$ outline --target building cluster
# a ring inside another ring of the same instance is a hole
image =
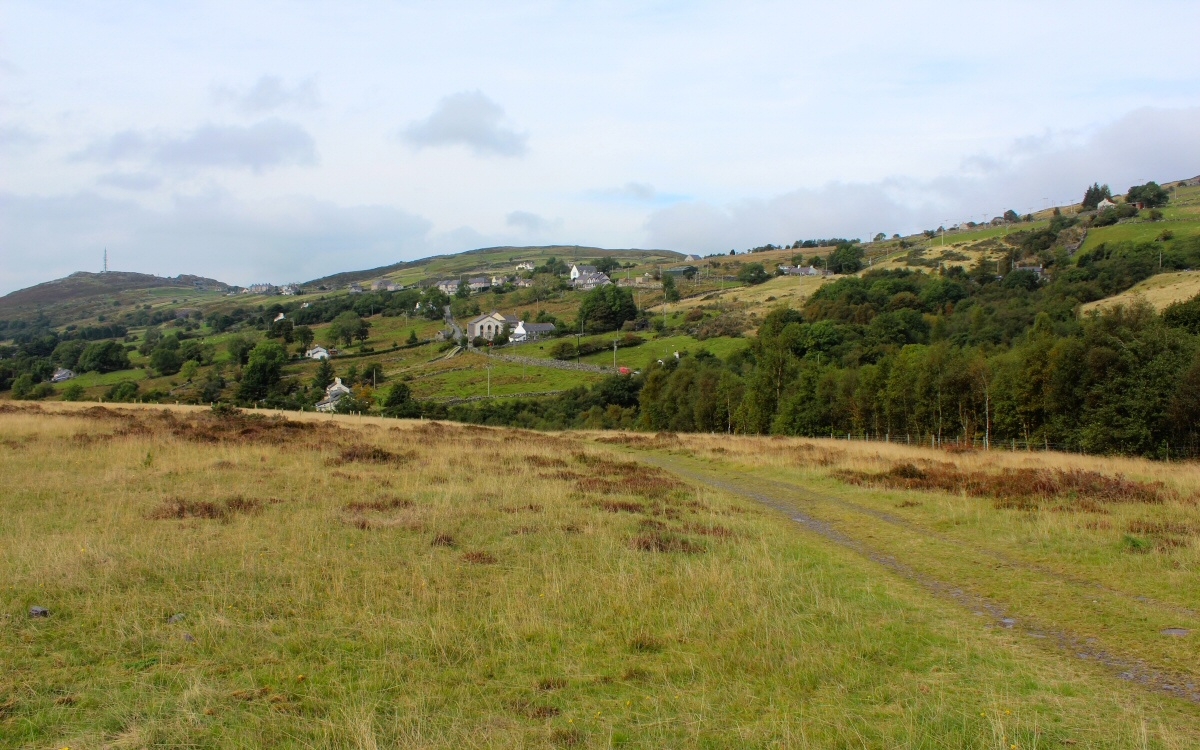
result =
[[[492,311],[488,314],[479,316],[467,322],[466,333],[469,341],[480,337],[490,342],[507,329],[509,341],[521,343],[553,335],[556,329],[552,323],[532,323],[521,320],[515,316]]]
[[[807,266],[797,266],[779,265],[778,268],[784,275],[805,276],[827,276],[832,274],[828,269],[817,268],[811,265]]]

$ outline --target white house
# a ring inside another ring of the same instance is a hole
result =
[[[495,310],[488,314],[479,316],[469,321],[466,328],[468,340],[473,340],[477,337],[481,337],[489,341],[502,332],[506,324],[511,331],[521,321],[515,316],[503,315]]]
[[[571,280],[574,280],[585,274],[595,274],[598,270],[593,266],[575,264],[571,266],[570,275]]]
[[[286,316],[283,312],[279,312],[273,320],[273,322],[277,322],[281,320],[284,320]]]
[[[305,353],[305,357],[318,360],[327,359],[329,358],[329,351],[323,347],[318,345],[308,349]]]
[[[364,292],[362,288],[358,283],[350,283],[347,288],[349,294],[356,294]]]
[[[594,272],[589,272],[581,275],[572,279],[572,285],[575,289],[587,291],[599,286],[609,285],[612,283],[608,276],[602,273]]]
[[[521,321],[510,332],[510,340],[516,342],[522,342],[534,340],[551,335],[556,331],[554,324],[550,323],[532,323]]]
[[[351,389],[343,384],[340,378],[335,378],[334,382],[326,388],[326,397],[317,403],[315,407],[318,412],[329,412],[334,410],[338,402],[342,397],[351,393]]]
[[[1111,208],[1115,208],[1117,204],[1107,198],[1100,200],[1097,206],[1097,211],[1103,211]]]
[[[505,283],[509,280],[509,277],[502,275],[495,275],[491,276],[491,286],[499,286]]]
[[[516,264],[516,269],[518,272],[523,271],[528,271],[532,272],[535,268],[535,264],[531,261],[527,261]]]
[[[295,284],[288,284],[279,288],[279,294],[287,296],[296,296],[299,292],[299,286]]]
[[[690,262],[696,262],[702,260],[701,256],[694,254],[689,254],[685,256],[684,260]]]
[[[823,276],[831,274],[828,270],[815,267],[811,265],[806,267],[798,266],[792,266],[780,265],[779,269],[786,275],[813,276]]]
[[[443,280],[438,282],[437,285],[438,290],[446,294],[451,295],[457,292],[460,285],[460,281],[456,279],[450,279],[448,280]]]
[[[57,368],[53,374],[51,380],[54,383],[63,382],[75,377],[75,373],[71,370],[63,368]]]

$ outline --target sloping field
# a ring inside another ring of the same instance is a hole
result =
[[[12,292],[0,298],[0,310],[11,310],[19,307],[34,308],[93,297],[112,295],[125,291],[166,287],[182,291],[191,291],[195,282],[210,288],[217,288],[225,286],[222,282],[198,276],[182,275],[171,278],[133,272],[120,272],[98,273],[78,272],[66,277]]]
[[[1194,501],[1195,471],[1123,461],[1129,480],[1050,481],[1020,505],[955,490],[950,466],[968,478],[1016,465],[1053,471],[1055,460],[1016,454],[973,455],[843,442],[629,434],[550,434],[398,420],[226,414],[195,408],[75,408],[65,405],[1,411],[0,581],[0,745],[7,747],[788,747],[1185,748],[1200,734],[1196,697]],[[1122,534],[1152,540],[1144,551],[1125,551]],[[1161,636],[1164,622],[1190,633]],[[896,489],[897,476],[922,487]]]
[[[1082,305],[1080,310],[1082,314],[1094,309],[1111,307],[1120,304],[1129,305],[1138,298],[1143,298],[1160,311],[1171,304],[1188,300],[1200,293],[1200,271],[1183,271],[1157,274],[1137,284],[1123,293]]]

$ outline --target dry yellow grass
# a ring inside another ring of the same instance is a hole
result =
[[[7,479],[0,515],[0,745],[16,747],[275,746],[336,747],[1053,747],[1067,741],[1089,747],[1187,748],[1200,729],[1194,705],[1115,679],[1113,671],[979,618],[959,603],[743,495],[804,477],[804,489],[893,508],[894,494],[835,484],[828,472],[940,456],[894,445],[881,454],[822,441],[634,436],[645,445],[597,444],[618,434],[556,434],[368,418],[288,415],[288,423],[213,416],[205,409],[54,404],[33,410],[0,410],[0,467]],[[834,505],[802,497],[804,512],[827,513],[839,532],[901,558],[971,557]],[[947,541],[974,522],[987,531],[1011,516],[968,498],[944,498]],[[686,463],[699,479],[631,462],[629,456]],[[965,562],[942,566],[946,574],[973,576]],[[1174,639],[1174,658],[1184,660],[1190,639]],[[49,619],[25,615],[34,604],[50,607]],[[970,581],[1007,595],[1002,580]],[[1178,486],[1194,487],[1194,476],[1179,474]]]
[[[1137,284],[1123,293],[1082,305],[1079,313],[1084,314],[1092,310],[1108,308],[1118,305],[1129,306],[1139,299],[1144,299],[1160,311],[1171,304],[1188,300],[1200,293],[1200,271],[1182,271],[1157,274]]]

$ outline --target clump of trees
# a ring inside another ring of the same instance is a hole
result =
[[[1106,200],[1111,200],[1112,196],[1110,188],[1107,184],[1103,185],[1096,183],[1086,189],[1082,202],[1082,210],[1095,210],[1101,201]]]

